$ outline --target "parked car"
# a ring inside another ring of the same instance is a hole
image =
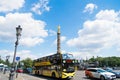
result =
[[[109,80],[107,79],[112,80],[116,78],[116,75],[110,72],[104,70],[100,68],[89,68],[85,70],[85,76],[89,78],[96,78],[102,80]]]
[[[32,73],[32,68],[27,68],[23,69],[24,74],[25,73],[30,73],[28,74]]]
[[[120,72],[117,72],[115,71],[111,68],[106,68],[105,70],[107,71],[115,74],[117,78],[120,78]]]
[[[19,68],[16,70],[16,72],[21,73],[23,73],[23,69]]]

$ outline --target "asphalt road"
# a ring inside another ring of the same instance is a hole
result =
[[[18,76],[19,77],[14,79],[17,80],[59,80],[57,79],[52,78],[48,77],[42,76],[37,76],[30,74],[19,73]],[[74,76],[73,80],[88,80],[90,79],[85,79],[84,72],[85,71],[76,71],[76,75]],[[3,74],[3,72],[0,72],[0,80],[9,80],[9,72],[6,72],[6,74]]]
[[[22,76],[23,80],[59,80],[57,79],[52,78],[48,77],[42,76],[37,76],[30,74],[19,74],[19,76]],[[84,75],[84,71],[76,71],[76,73],[73,79],[74,80],[89,80],[91,79],[87,79]]]
[[[40,76],[36,76],[31,74],[27,74],[21,73],[19,75],[18,73],[18,78],[15,78],[15,80],[57,80],[59,79],[49,78],[51,77]],[[86,78],[83,70],[81,71],[76,71],[76,73],[73,79],[74,80],[91,80]],[[9,72],[6,73],[8,74],[3,74],[3,72],[0,72],[0,80],[9,80]],[[120,80],[120,78],[116,78],[118,79],[114,79],[116,80]],[[94,80],[98,80],[96,79],[91,79]]]

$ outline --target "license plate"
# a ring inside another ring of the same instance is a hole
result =
[[[70,75],[69,78],[72,78]]]

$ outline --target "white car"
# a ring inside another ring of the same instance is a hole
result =
[[[89,68],[85,70],[85,75],[90,78],[96,78],[102,80],[114,80],[116,77],[116,75],[110,72],[108,72],[100,68]]]

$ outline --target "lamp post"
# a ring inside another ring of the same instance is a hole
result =
[[[14,80],[15,68],[15,61],[17,48],[19,39],[20,39],[22,29],[19,24],[17,28],[16,26],[16,39],[17,39],[15,43],[15,47],[13,60],[12,67],[9,78],[9,80]]]
[[[9,61],[10,55],[6,56],[6,63],[9,67]]]
[[[6,65],[9,66],[9,60],[10,56],[8,56],[10,55],[6,56]],[[7,70],[5,66],[4,73],[5,74],[6,74],[6,70]]]

